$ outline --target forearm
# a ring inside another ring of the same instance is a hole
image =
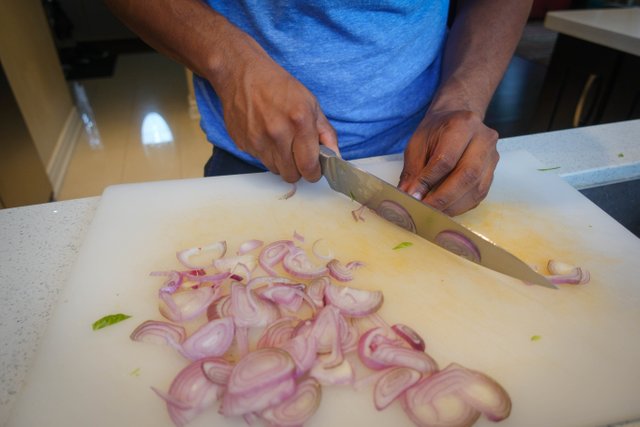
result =
[[[523,27],[527,20],[532,0],[466,0],[462,5],[451,29],[445,49],[440,88],[436,94],[430,111],[463,110],[475,112],[483,119],[489,103],[506,69],[521,35]]]
[[[232,24],[221,15],[200,0],[104,0],[115,15],[152,47],[160,52],[185,65],[197,74],[206,78],[215,86],[221,84],[233,67],[232,60],[255,52],[264,53],[253,39]]]

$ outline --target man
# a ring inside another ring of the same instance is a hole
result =
[[[402,190],[453,216],[475,207],[487,195],[499,157],[496,148],[498,134],[483,124],[484,113],[511,57],[528,16],[531,0],[466,0],[458,6],[457,15],[450,29],[446,27],[448,0],[206,0],[106,0],[111,9],[147,43],[193,70],[203,129],[216,148],[208,164],[209,174],[224,173],[225,164],[230,172],[266,168],[291,183],[303,178],[311,182],[320,179],[319,142],[350,159],[404,151],[404,166],[398,186]]]

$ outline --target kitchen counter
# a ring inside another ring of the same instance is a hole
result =
[[[21,388],[40,341],[45,332],[52,312],[58,301],[58,296],[65,285],[100,198],[90,198],[10,209],[0,211],[0,284],[3,295],[0,304],[0,338],[4,344],[0,350],[0,425],[4,425],[17,394]],[[499,151],[503,153],[516,150],[529,151],[546,166],[553,169],[547,173],[556,173],[578,189],[640,178],[640,146],[637,142],[637,136],[640,132],[640,120],[626,122],[511,138],[499,141]],[[385,157],[358,161],[362,163],[384,161]]]
[[[640,8],[614,8],[610,9],[598,9],[555,11],[547,13],[545,20],[545,27],[554,31],[634,55],[640,56]]]

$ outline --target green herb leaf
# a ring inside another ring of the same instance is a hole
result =
[[[129,375],[137,377],[141,376],[140,375],[140,369],[139,367],[135,369],[129,373]]]
[[[536,169],[539,171],[546,171],[555,170],[560,168],[560,166],[555,166],[557,167],[542,168]]]
[[[619,153],[618,156],[619,158],[623,158],[624,156],[624,154],[623,153]]]
[[[542,337],[539,335],[534,335],[530,337],[531,341],[536,342],[534,341],[539,341]]]
[[[401,249],[409,247],[413,245],[413,243],[411,242],[401,242],[392,249],[394,250]]]
[[[352,203],[355,199],[354,194],[350,191],[349,193]]]
[[[92,326],[93,330],[98,330],[111,325],[118,323],[131,317],[132,316],[120,313],[119,313],[117,314],[113,314],[105,316],[98,320],[94,322]]]

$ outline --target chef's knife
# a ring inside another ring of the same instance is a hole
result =
[[[512,254],[498,246],[486,238],[459,224],[447,215],[399,190],[385,181],[360,169],[340,158],[330,148],[320,145],[320,160],[322,172],[332,189],[345,195],[373,210],[386,219],[452,252],[463,256],[471,261],[498,272],[530,283],[556,289],[545,277],[537,273],[524,262]]]

